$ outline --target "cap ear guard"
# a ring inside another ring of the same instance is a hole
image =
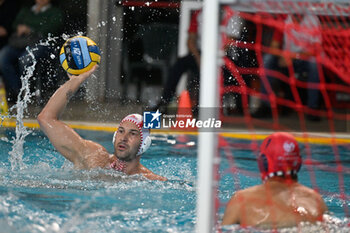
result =
[[[147,151],[150,146],[152,142],[151,137],[149,136],[147,136],[143,141],[141,144],[139,151],[137,154],[138,155],[140,155]]]
[[[260,171],[265,173],[268,172],[268,161],[265,155],[266,154],[260,154],[258,157],[258,163],[259,169]]]
[[[115,140],[117,132],[117,129],[114,133],[112,143],[113,141],[113,146],[115,144]]]
[[[260,153],[257,159],[258,165],[260,171],[261,177],[264,180],[266,176],[266,175],[268,172],[268,160],[265,154]]]
[[[298,160],[298,163],[295,167],[296,172],[299,172],[301,168],[302,164],[302,159],[301,156]]]

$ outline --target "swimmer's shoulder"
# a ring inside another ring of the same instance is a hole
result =
[[[159,175],[158,175],[154,173],[150,170],[142,165],[141,170],[141,174],[148,179],[151,180],[167,181],[168,179]]]
[[[325,211],[329,210],[328,209],[320,193],[313,189],[308,187],[301,184],[299,184],[298,188],[297,186],[298,193],[304,196],[305,196],[311,200],[313,200],[320,204],[320,210]]]
[[[265,189],[263,185],[261,184],[259,185],[257,185],[249,187],[245,189],[241,190],[237,192],[240,195],[253,195],[258,194],[260,195]]]
[[[309,187],[303,185],[299,183],[294,186],[294,191],[303,195],[311,197],[320,198],[321,198],[321,195],[315,190]]]
[[[239,204],[243,203],[246,199],[246,197],[248,197],[252,195],[254,189],[253,188],[255,187],[250,187],[245,189],[236,191],[232,196],[231,199],[228,204],[231,205],[235,205],[239,203]]]
[[[86,145],[85,149],[80,153],[82,153],[82,157],[80,163],[82,164],[78,167],[81,167],[85,169],[90,169],[99,167],[104,168],[113,160],[113,155],[108,152],[105,147],[104,147],[100,144],[90,140],[85,140]]]
[[[144,174],[145,177],[151,180],[167,181],[168,179],[165,177],[163,177],[152,172],[150,173],[148,173]]]
[[[263,188],[261,185],[255,185],[257,186],[252,186],[245,189],[239,190],[237,191],[233,194],[229,203],[229,205],[247,205],[251,204],[251,199],[254,198],[260,199],[264,197],[265,196]]]

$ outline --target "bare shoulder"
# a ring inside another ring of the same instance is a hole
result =
[[[154,173],[150,170],[142,165],[141,170],[142,175],[148,179],[152,180],[167,181],[167,178],[161,176]]]
[[[318,192],[313,189],[308,187],[301,184],[297,184],[295,187],[295,189],[300,193],[304,193],[302,194],[307,195],[309,196],[321,198],[321,196]]]
[[[244,189],[242,190],[236,191],[232,196],[229,202],[228,201],[228,206],[233,206],[231,205],[235,206],[243,203],[244,201],[244,197],[246,197],[250,193],[249,189]]]
[[[80,152],[81,154],[81,160],[76,164],[74,165],[78,168],[85,169],[90,169],[99,167],[103,168],[107,166],[112,160],[113,159],[113,155],[109,154],[107,150],[101,145],[93,141],[89,140],[85,140],[85,145],[84,150]]]
[[[90,140],[85,140],[86,142],[86,146],[87,150],[98,151],[106,151],[107,153],[107,150],[100,144]]]
[[[261,185],[255,185],[257,186],[248,187],[248,188],[236,191],[232,196],[229,202],[228,201],[228,206],[235,206],[235,208],[238,208],[243,205],[244,206],[246,206],[252,204],[250,200],[252,199],[259,198],[257,199],[265,197],[264,196],[264,191]]]
[[[227,205],[229,208],[238,210],[239,209],[243,206],[246,207],[251,205],[252,204],[251,200],[253,199],[262,198],[265,196],[264,191],[264,189],[262,185],[255,185],[257,186],[252,186],[245,189],[240,190],[235,192],[232,196],[230,200]]]
[[[236,224],[240,223],[241,219],[240,215],[241,207],[245,205],[244,200],[245,192],[246,194],[245,190],[241,190],[234,193],[231,198],[227,204],[222,221],[221,225],[227,225]]]
[[[247,188],[243,190],[240,191],[243,192],[246,194],[253,193],[260,191],[264,189],[264,185],[263,184],[259,184],[259,185],[252,186]]]
[[[256,186],[252,186],[242,190],[236,192],[236,194],[239,198],[240,196],[243,197],[249,197],[255,195],[259,194],[258,195],[260,196],[264,190],[264,186],[262,185],[254,185]]]
[[[317,213],[321,214],[327,211],[328,210],[327,206],[322,197],[320,193],[313,189],[300,184],[299,183],[296,187],[296,193],[298,194],[299,198],[299,200],[302,200],[317,207]]]
[[[303,192],[311,197],[318,199],[321,199],[323,202],[323,199],[320,193],[313,189],[300,184],[300,187],[299,187],[302,191],[303,189]]]
[[[168,179],[159,175],[156,174],[152,172],[143,174],[146,178],[152,180],[167,181]]]

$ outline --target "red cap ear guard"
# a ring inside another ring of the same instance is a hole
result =
[[[300,169],[302,162],[301,158],[298,144],[294,137],[290,133],[278,132],[271,135],[264,140],[261,145],[259,155],[257,159],[259,169],[263,180],[276,176],[284,176],[286,177],[291,176],[295,176]]]

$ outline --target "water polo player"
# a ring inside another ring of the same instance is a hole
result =
[[[223,218],[222,225],[239,224],[242,226],[251,226],[265,228],[276,228],[297,226],[300,222],[310,222],[312,223],[323,220],[323,215],[327,208],[321,196],[316,191],[298,183],[297,175],[302,163],[298,143],[291,134],[279,132],[271,135],[264,140],[260,148],[260,153],[257,160],[263,184],[255,186],[236,192],[228,203]]]
[[[66,158],[73,163],[76,168],[81,169],[104,168],[113,169],[131,175],[136,174],[140,174],[149,179],[154,180],[167,180],[165,178],[155,174],[145,167],[140,162],[140,155],[148,149],[151,143],[148,129],[143,129],[143,117],[138,114],[133,114],[129,115],[122,120],[113,138],[113,142],[115,151],[114,154],[109,154],[107,150],[101,145],[92,141],[83,139],[71,128],[66,124],[58,119],[59,118],[70,98],[77,90],[82,83],[96,70],[96,66],[87,72],[76,76],[68,74],[69,80],[64,84],[55,92],[39,115],[38,120],[41,128],[50,140],[54,147]]]

